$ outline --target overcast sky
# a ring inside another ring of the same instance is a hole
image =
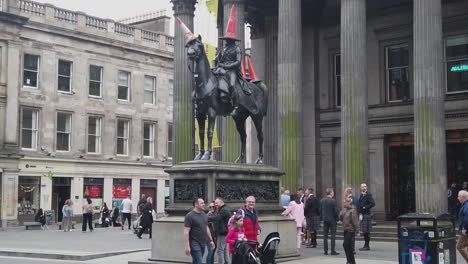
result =
[[[167,15],[172,16],[172,10],[170,0],[35,0],[36,2],[49,3],[61,8],[84,12],[90,15],[104,18],[108,18],[116,20],[124,18],[164,9],[168,11]]]

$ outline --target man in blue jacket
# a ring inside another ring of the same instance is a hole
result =
[[[467,262],[468,262],[468,192],[464,190],[460,190],[458,194],[458,199],[460,203],[462,206],[459,212],[459,236],[457,245],[457,249]]]

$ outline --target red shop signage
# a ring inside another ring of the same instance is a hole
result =
[[[130,186],[126,185],[114,185],[113,188],[113,198],[119,199],[123,199],[127,198],[130,193]]]
[[[89,198],[102,198],[102,186],[86,186],[85,194],[85,196],[87,191],[87,193]]]

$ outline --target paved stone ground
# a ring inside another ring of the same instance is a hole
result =
[[[37,230],[27,230],[19,227],[0,232],[0,253],[5,252],[28,252],[32,253],[31,257],[0,256],[0,263],[17,264],[44,264],[48,263],[57,264],[126,264],[130,261],[146,261],[150,256],[151,242],[146,234],[141,241],[129,230],[122,231],[118,228],[96,228],[94,232],[83,233],[79,230],[69,233],[57,230],[56,226],[47,231]],[[372,252],[358,252],[356,259],[358,264],[398,264],[397,243],[391,242],[371,242]],[[304,248],[302,258],[287,262],[291,264],[320,263],[325,264],[343,264],[347,262],[342,247],[342,241],[337,241],[336,250],[341,254],[337,256],[323,256],[322,241],[319,241],[319,247],[315,249]],[[64,256],[91,257],[91,259],[83,261],[63,260]],[[48,253],[57,259],[46,259],[36,258],[38,254]],[[145,250],[138,252],[115,255],[124,251],[130,251]],[[459,254],[457,263],[466,263]],[[362,242],[357,241],[356,247],[362,246]],[[177,233],[182,230],[173,230]],[[110,256],[101,257],[106,254]]]

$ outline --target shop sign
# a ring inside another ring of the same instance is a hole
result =
[[[126,185],[114,185],[113,188],[113,198],[118,199],[123,199],[127,198],[130,193],[130,186]]]

